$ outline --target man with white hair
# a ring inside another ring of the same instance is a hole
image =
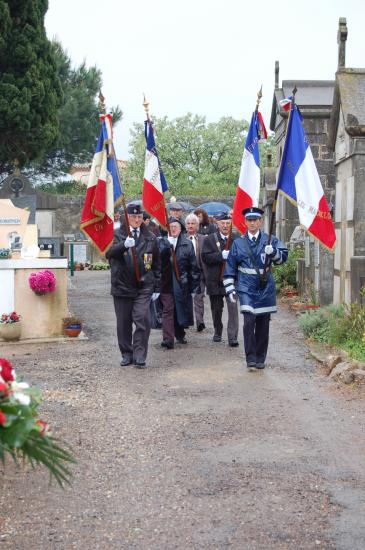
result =
[[[185,222],[187,235],[193,245],[197,261],[197,264],[201,274],[200,281],[200,293],[195,295],[193,299],[194,307],[194,311],[197,328],[197,331],[200,332],[205,329],[204,316],[204,306],[205,286],[204,265],[201,258],[201,251],[205,237],[206,236],[198,233],[199,229],[199,218],[193,213],[191,213],[186,216]]]

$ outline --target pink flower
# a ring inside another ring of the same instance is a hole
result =
[[[0,375],[4,382],[10,382],[14,381],[14,370],[10,362],[5,359],[6,358],[0,358]]]
[[[35,273],[31,273],[29,277],[29,284],[31,289],[35,292],[44,294],[54,292],[56,287],[56,279],[53,273],[49,270],[40,271]]]

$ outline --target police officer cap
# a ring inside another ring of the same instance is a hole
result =
[[[142,214],[143,212],[140,204],[137,204],[131,203],[127,205],[127,213],[130,214]]]
[[[251,207],[243,210],[242,213],[247,219],[254,218],[260,218],[264,215],[264,211],[261,209],[257,207]]]
[[[169,217],[169,223],[177,222],[178,223],[181,225],[182,230],[185,230],[185,226],[182,220],[178,218],[173,217]]]
[[[231,219],[228,212],[220,212],[214,216],[214,218],[216,221],[231,220]]]
[[[179,211],[183,210],[183,208],[181,204],[177,202],[173,202],[171,203],[170,204],[170,210],[174,210]]]

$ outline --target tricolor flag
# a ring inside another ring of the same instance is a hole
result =
[[[289,97],[279,101],[279,103],[283,110],[287,112],[290,110],[292,100],[292,96],[289,96]]]
[[[234,224],[240,232],[246,233],[246,226],[242,212],[243,209],[253,206],[258,206],[260,187],[260,170],[259,147],[259,139],[267,137],[266,129],[262,117],[260,113],[255,111],[252,116],[242,159],[239,180],[234,203],[232,220]]]
[[[168,186],[160,164],[156,148],[152,124],[150,120],[146,120],[145,125],[146,151],[145,161],[144,180],[142,196],[142,203],[144,208],[151,216],[155,218],[162,227],[166,228],[167,224],[166,211],[164,196],[164,192],[168,190]]]
[[[89,177],[84,205],[81,218],[80,227],[90,238],[92,242],[98,249],[101,253],[105,253],[113,242],[114,230],[114,208],[121,200],[122,193],[112,141],[112,118],[110,114],[101,116],[102,125],[101,132],[98,140]]]
[[[278,190],[286,196],[290,201],[295,203],[298,208],[300,224],[326,247],[331,250],[334,248],[336,237],[333,223],[310,147],[305,134],[300,113],[297,107],[294,103],[290,113],[287,130],[287,134],[277,184]]]

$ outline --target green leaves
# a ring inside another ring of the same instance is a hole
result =
[[[0,56],[0,172],[12,167],[15,160],[22,166],[27,165],[31,161],[41,157],[56,139],[58,134],[58,109],[61,103],[62,95],[61,86],[51,49],[51,45],[46,36],[44,25],[44,19],[47,3],[41,0],[30,2],[25,0],[16,2],[0,2],[1,23]]]
[[[205,117],[188,113],[187,115],[171,120],[166,118],[156,119],[154,125],[156,136],[156,143],[159,156],[171,193],[180,196],[186,194],[220,196],[225,194],[234,195],[238,180],[246,132],[248,125],[246,121],[239,121],[229,117],[224,117],[216,123],[207,123]],[[132,196],[141,194],[143,178],[145,150],[145,142],[142,124],[135,124],[130,144],[131,159],[128,163],[126,180],[126,193]]]

